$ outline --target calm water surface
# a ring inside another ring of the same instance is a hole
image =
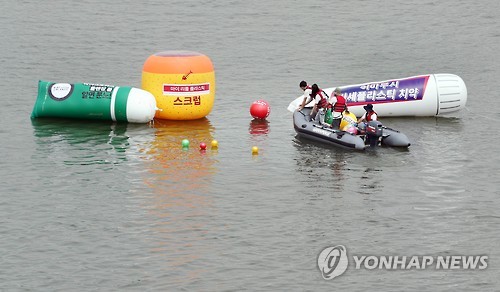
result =
[[[417,5],[404,1],[353,1],[338,3],[327,1],[163,1],[107,3],[93,0],[49,2],[6,0],[0,20],[0,87],[2,94],[0,141],[0,291],[246,291],[416,290],[421,291],[498,290],[500,178],[498,91],[500,48],[499,1],[419,1]],[[409,151],[385,148],[361,154],[340,150],[296,138],[287,104],[301,93],[297,85],[301,79],[327,87],[411,76],[429,73],[452,73],[463,77],[469,92],[467,109],[448,117],[384,119],[384,123],[405,132],[412,141]],[[182,122],[158,121],[151,125],[61,120],[29,120],[40,79],[64,82],[93,82],[140,87],[142,65],[149,55],[166,50],[194,50],[208,55],[214,64],[217,82],[216,105],[206,119]],[[325,247],[344,244],[350,255],[489,255],[487,270],[355,270],[352,264],[343,276],[326,282],[317,268],[317,256]],[[267,123],[254,123],[247,112],[251,102],[264,97],[273,109]],[[193,145],[218,139],[218,151],[181,150],[180,141],[187,137]],[[259,155],[251,156],[251,146],[259,146]]]

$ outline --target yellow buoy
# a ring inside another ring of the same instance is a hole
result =
[[[257,146],[253,146],[252,149],[252,153],[253,155],[257,155],[259,151],[259,148]]]
[[[142,75],[142,89],[149,91],[155,96],[157,106],[160,110],[156,112],[155,117],[159,119],[178,120],[190,120],[202,118],[209,114],[213,107],[215,94],[215,75],[213,66],[211,60],[206,56],[197,52],[185,51],[165,51],[150,56],[144,63]]]

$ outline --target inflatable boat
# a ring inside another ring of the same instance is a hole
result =
[[[298,136],[346,149],[363,150],[368,147],[382,146],[397,147],[409,147],[411,143],[405,134],[393,129],[384,126],[378,121],[369,122],[366,128],[365,134],[361,135],[355,135],[347,131],[337,130],[333,129],[327,125],[323,125],[316,121],[312,121],[310,116],[311,108],[305,108],[293,113],[293,121],[295,130]]]

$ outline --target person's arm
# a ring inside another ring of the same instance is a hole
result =
[[[305,106],[307,104],[310,102],[311,102],[312,98],[310,96],[311,91],[310,89],[306,89],[304,92],[304,98],[302,103],[298,108],[298,110],[302,110]]]
[[[305,96],[301,104],[301,105],[296,109],[300,111],[301,110],[305,107],[305,104],[307,104],[306,101],[308,99],[307,96]]]
[[[333,92],[328,101],[331,105],[334,105],[337,101],[337,99],[334,93]]]
[[[359,118],[357,122],[358,124],[362,122],[366,119],[366,114],[367,113],[363,114],[363,116]]]

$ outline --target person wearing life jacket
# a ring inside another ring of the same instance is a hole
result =
[[[322,110],[322,112],[326,111],[331,106],[328,101],[326,93],[315,84],[309,87],[305,81],[301,81],[299,85],[304,92],[304,99],[302,103],[297,110],[303,110],[304,106],[314,100],[314,105],[312,110],[310,114],[311,120],[318,120],[316,116],[317,116],[318,111]],[[323,123],[320,118],[319,123]]]
[[[358,120],[358,124],[362,122],[366,122],[373,121],[377,120],[377,113],[373,110],[373,106],[372,104],[368,104],[363,107],[365,110],[366,111],[364,115]]]
[[[368,122],[372,121],[376,121],[378,118],[377,113],[373,110],[373,106],[372,104],[368,104],[363,107],[366,111],[361,118],[359,118],[357,122],[358,124],[358,129],[361,134],[364,134]]]
[[[341,95],[341,91],[340,88],[335,88],[330,99],[330,103],[333,105],[332,110],[333,119],[332,126],[333,129],[339,129],[343,116],[344,109],[345,110],[347,110],[347,107],[345,98]]]
[[[319,88],[317,84],[313,84],[311,87],[311,95],[314,99],[315,101],[314,106],[311,112],[310,117],[311,115],[311,120],[315,120],[317,122],[321,124],[324,124],[325,116],[326,111],[330,108],[331,108],[331,104],[328,101],[328,96],[323,90]]]
[[[302,81],[299,83],[299,87],[304,91],[304,97],[303,101],[299,107],[297,109],[298,111],[302,110],[305,106],[307,104],[312,101],[311,94],[312,91],[311,86],[308,85],[306,81]]]

